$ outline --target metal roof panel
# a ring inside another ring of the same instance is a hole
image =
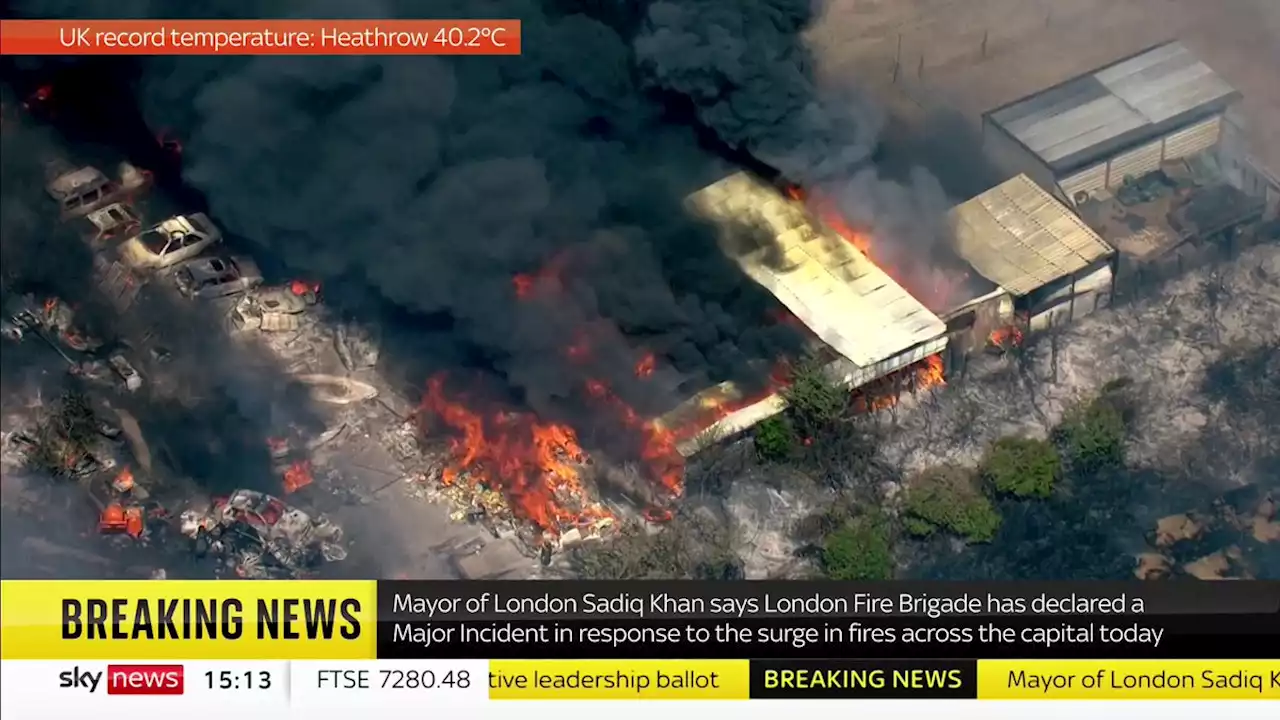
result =
[[[803,203],[787,199],[767,183],[747,173],[738,173],[691,195],[685,203],[693,211],[718,225],[722,250],[755,282],[767,289],[824,342],[862,368],[870,366],[945,334],[945,324],[845,239],[809,215]],[[775,246],[762,247],[734,239],[743,232],[755,232],[774,239]]]
[[[954,208],[950,214],[958,254],[971,264],[981,275],[1014,295],[1025,295],[1049,283],[1068,276],[1113,253],[1113,249],[1071,211],[1025,175],[1020,175]]]
[[[1089,166],[1120,150],[1147,141],[1221,111],[1238,98],[1240,94],[1182,44],[1175,40],[987,113],[989,119],[1060,174]]]

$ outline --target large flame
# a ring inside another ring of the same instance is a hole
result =
[[[1023,345],[1024,336],[1022,331],[1017,325],[1010,325],[993,330],[988,338],[988,343],[992,346],[1003,351],[1009,350]]]
[[[453,430],[452,461],[442,474],[442,482],[449,486],[464,481],[502,494],[515,515],[554,536],[567,527],[589,524],[611,516],[606,509],[588,499],[579,470],[588,459],[573,428],[563,424],[546,422],[528,413],[482,410],[461,395],[446,396],[443,375],[430,379],[422,408]],[[676,447],[676,434],[644,418],[602,381],[588,378],[582,384],[587,397],[639,439],[641,460],[648,476],[668,497],[677,497],[683,493],[684,460]],[[515,275],[511,285],[518,301],[558,295],[564,288],[563,275],[568,258],[558,255],[537,272]],[[591,360],[601,329],[585,323],[567,340],[562,352],[574,364],[584,366]],[[657,358],[645,350],[636,358],[631,372],[642,381],[652,377],[657,370]]]
[[[932,355],[914,364],[858,388],[853,392],[853,408],[856,413],[870,413],[890,409],[897,405],[903,392],[918,392],[945,385],[945,365],[940,355]]]
[[[677,497],[684,493],[684,459],[677,449],[677,434],[659,425],[655,421],[643,418],[632,408],[616,396],[608,385],[601,380],[589,379],[584,383],[586,392],[621,421],[623,425],[639,435],[641,440],[641,457],[652,480],[657,481],[670,496]]]
[[[586,458],[573,429],[563,424],[541,422],[531,414],[497,410],[484,414],[471,408],[461,397],[451,398],[446,393],[444,375],[437,375],[429,380],[422,407],[450,428],[455,435],[451,440],[451,461],[440,479],[446,486],[464,482],[470,485],[502,493],[514,516],[532,523],[549,534],[556,535],[568,527],[585,525],[610,516],[606,509],[586,499],[579,468]]]
[[[462,395],[446,396],[443,375],[430,379],[422,408],[453,430],[451,463],[441,475],[446,486],[462,482],[503,493],[514,514],[554,535],[567,526],[582,525],[610,516],[606,509],[587,500],[579,469],[587,458],[571,426],[541,421],[531,414],[500,411],[486,412],[472,406]],[[685,462],[676,444],[697,434],[732,413],[763,400],[787,387],[790,365],[784,361],[777,364],[766,387],[753,396],[709,403],[685,427],[669,428],[642,416],[600,379],[586,379],[582,385],[586,395],[640,439],[641,457],[648,475],[671,499],[683,495]],[[894,406],[902,389],[914,391],[944,384],[943,362],[935,355],[853,394],[854,405],[870,411]],[[563,289],[567,256],[558,256],[538,271],[513,276],[511,286],[518,301],[558,295]],[[794,200],[806,201],[822,220],[872,261],[877,262],[870,236],[849,226],[831,203],[806,197],[801,189],[793,186],[786,191]],[[562,352],[572,363],[585,366],[592,357],[594,341],[600,339],[590,326],[584,326],[567,339]],[[631,370],[640,381],[650,378],[659,370],[656,356],[643,350]],[[788,313],[781,311],[775,322],[804,325]],[[896,281],[900,278],[890,269],[885,269]]]

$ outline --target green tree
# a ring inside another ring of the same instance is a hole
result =
[[[849,393],[847,388],[829,376],[821,359],[810,357],[792,367],[790,383],[781,393],[790,406],[790,411],[795,423],[795,429],[806,438],[825,435],[849,417]]]
[[[875,580],[890,579],[893,575],[892,530],[888,520],[879,514],[865,514],[851,519],[825,537],[821,548],[821,561],[823,572],[828,578],[836,580]]]
[[[1072,467],[1088,473],[1102,468],[1122,465],[1124,461],[1124,444],[1127,431],[1127,423],[1124,407],[1109,396],[1105,395],[1069,411],[1055,432],[1055,438],[1063,450]]]
[[[1029,438],[1007,437],[996,441],[988,451],[982,467],[983,478],[999,492],[1023,498],[1048,498],[1060,473],[1061,459],[1057,450],[1051,442]]]
[[[763,421],[756,426],[754,436],[754,443],[757,454],[761,459],[772,462],[783,462],[793,457],[798,447],[798,436],[790,419],[783,415],[778,415]]]
[[[1001,525],[1001,518],[991,502],[981,491],[974,474],[965,467],[942,465],[922,472],[908,483],[904,496],[904,527],[914,535],[927,535],[940,530],[953,533],[972,543],[987,542],[994,538]]]

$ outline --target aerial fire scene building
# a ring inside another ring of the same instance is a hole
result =
[[[956,351],[965,352],[980,348],[992,334],[1011,327],[1036,331],[1076,319],[1109,304],[1115,271],[1116,251],[1070,209],[1025,175],[1019,175],[953,208],[950,218],[956,252],[979,274],[999,287],[995,292],[964,304],[946,315]]]
[[[768,182],[747,173],[737,173],[693,194],[686,201],[689,210],[718,227],[720,248],[752,280],[769,291],[813,335],[814,355],[829,360],[826,368],[834,380],[854,389],[915,367],[922,379],[942,378],[942,355],[948,344],[946,324],[912,296],[846,238],[811,216],[803,201],[788,197]],[[752,398],[729,382],[702,392],[658,421],[667,428],[686,428],[708,409],[733,407],[695,436],[682,438],[679,451],[688,456],[709,442],[739,433],[786,408],[784,400],[775,392]]]
[[[1068,204],[1078,205],[1100,192],[1113,189],[1159,168],[1163,162],[1188,158],[1216,147],[1223,136],[1225,113],[1241,98],[1238,92],[1178,41],[1166,43],[984,114],[984,150],[1011,173],[1024,173]]]

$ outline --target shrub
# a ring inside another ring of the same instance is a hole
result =
[[[1055,437],[1073,467],[1087,472],[1107,467],[1120,466],[1124,461],[1124,443],[1127,430],[1127,424],[1124,409],[1109,396],[1102,396],[1067,413],[1055,433]]]
[[[893,574],[892,542],[890,525],[884,517],[877,514],[868,514],[851,519],[825,537],[822,545],[821,562],[824,573],[828,578],[836,580],[877,580],[890,579]]]
[[[765,420],[756,426],[754,438],[755,449],[759,457],[765,460],[773,462],[782,462],[794,456],[798,446],[798,436],[790,420],[784,416],[776,416]]]
[[[925,471],[913,479],[906,488],[904,504],[904,527],[915,535],[928,535],[938,530],[951,532],[970,542],[987,542],[994,538],[1001,524],[1001,518],[989,499],[981,492],[973,474],[965,468],[953,466],[940,466]]]
[[[1060,473],[1061,459],[1057,450],[1051,442],[1027,438],[1007,437],[996,441],[989,450],[983,464],[983,476],[997,491],[1023,498],[1046,498],[1051,495],[1055,482]]]

